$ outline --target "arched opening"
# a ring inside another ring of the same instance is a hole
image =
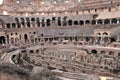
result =
[[[101,33],[97,33],[97,43],[100,44],[101,38]]]
[[[102,51],[99,53],[104,54],[105,54],[105,51]]]
[[[117,19],[115,18],[112,19],[112,24],[117,23]]]
[[[49,41],[48,40],[48,38],[45,38],[45,42]]]
[[[82,25],[84,25],[84,21],[82,20],[80,20],[79,24]]]
[[[110,50],[109,55],[114,55],[114,53],[115,52],[111,51]]]
[[[92,20],[92,25],[95,25],[96,24],[96,20]]]
[[[115,38],[110,38],[110,42],[112,43],[117,41],[116,40]]]
[[[38,38],[35,38],[35,43],[38,43]]]
[[[103,21],[101,19],[97,21],[97,24],[103,24]]]
[[[39,17],[37,17],[36,20],[37,22],[41,22],[39,20]]]
[[[106,32],[104,32],[103,35],[108,35],[108,33]]]
[[[89,42],[90,40],[90,38],[88,37],[86,37],[86,42]]]
[[[105,43],[108,41],[108,33],[106,32],[105,31],[102,35],[105,37],[103,39]]]
[[[39,54],[39,50],[36,50],[36,54]]]
[[[90,24],[90,22],[91,21],[87,20],[86,19],[85,24]]]
[[[31,49],[29,53],[31,54],[34,54],[34,51],[32,50]]]
[[[42,21],[42,27],[45,27],[45,22],[43,18]]]
[[[118,57],[120,57],[120,53],[118,53]]]
[[[16,28],[16,24],[14,23],[12,23],[12,28]]]
[[[10,28],[10,23],[7,23],[7,28]]]
[[[24,36],[25,44],[28,40],[28,37],[26,33]]]
[[[58,22],[58,26],[59,26],[63,25],[61,23],[61,17],[58,17],[58,21],[56,22]]]
[[[66,18],[68,17],[64,17],[63,20],[63,26],[66,26],[67,24]]]
[[[78,21],[74,21],[74,25],[78,25]]]
[[[91,52],[91,53],[96,54],[97,54],[97,50],[93,49]]]
[[[50,19],[47,19],[46,23],[48,27],[49,25],[50,27]]]
[[[29,22],[30,22],[30,20],[27,16],[26,21]]]
[[[35,21],[35,18],[31,18],[31,21]]]
[[[19,23],[17,23],[17,28],[21,28],[21,24]]]
[[[72,26],[72,20],[69,20],[68,23],[68,25]]]
[[[105,19],[104,24],[110,24],[110,20],[109,19]]]
[[[26,23],[28,27],[31,27],[30,22],[28,22]]]
[[[23,26],[24,27],[25,26],[25,22],[21,22],[21,23]]]
[[[23,17],[19,19],[21,19],[21,22],[24,22],[25,21]]]
[[[2,36],[0,38],[0,44],[5,44],[5,38],[6,37]]]
[[[19,23],[19,19],[17,18],[15,18],[15,20],[18,24]]]
[[[39,26],[40,28],[40,22],[39,18],[36,18],[38,28]]]

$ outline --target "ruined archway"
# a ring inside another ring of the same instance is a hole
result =
[[[110,24],[110,20],[109,19],[105,19],[104,24]]]
[[[24,36],[25,44],[28,40],[28,37],[26,33]]]
[[[0,38],[0,44],[5,44],[5,38],[6,37],[2,36]]]
[[[48,26],[50,26],[50,19],[47,19],[46,24]]]
[[[68,23],[68,25],[72,26],[72,20],[69,20]]]
[[[98,24],[103,24],[103,22],[100,18],[97,23]]]

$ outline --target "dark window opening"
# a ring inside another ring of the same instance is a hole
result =
[[[105,19],[104,24],[110,24],[110,20],[109,19]]]
[[[69,20],[68,23],[68,25],[72,26],[72,20]]]
[[[113,18],[115,19],[112,19],[112,23],[115,24],[113,23],[117,23],[117,19]]]
[[[88,20],[85,21],[86,24],[90,24],[90,21]]]
[[[14,23],[12,23],[12,28],[16,28],[16,24]]]
[[[7,28],[10,28],[10,23],[7,23]]]
[[[35,21],[35,18],[31,18],[31,21]]]
[[[31,27],[30,24],[30,22],[27,22],[27,26],[30,27]]]
[[[84,25],[84,21],[81,20],[79,23],[80,25]]]
[[[96,21],[94,20],[92,20],[92,25],[95,25],[96,23]]]
[[[61,26],[61,18],[58,18],[58,26]]]
[[[47,26],[50,26],[50,19],[47,19],[46,24],[47,22]]]
[[[103,21],[102,20],[98,20],[97,24],[98,23],[99,24],[103,24]]]
[[[43,18],[42,23],[42,27],[45,27],[45,23]]]
[[[74,25],[78,25],[78,21],[74,21]]]

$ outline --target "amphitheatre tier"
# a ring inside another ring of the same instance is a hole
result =
[[[77,75],[81,76],[82,75],[89,75],[90,73],[103,76],[116,77],[120,77],[120,13],[120,0],[4,0],[2,5],[0,5],[0,57],[3,62],[7,62],[18,66],[30,71],[35,70],[39,67],[43,67],[53,71],[54,74],[59,74],[58,76],[62,77],[71,78],[66,75],[75,75],[71,77],[74,77]],[[82,76],[84,79],[87,76]]]

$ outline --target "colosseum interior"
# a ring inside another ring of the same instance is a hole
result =
[[[12,79],[19,80],[120,80],[120,0],[0,0],[0,58],[0,80],[14,80]]]

